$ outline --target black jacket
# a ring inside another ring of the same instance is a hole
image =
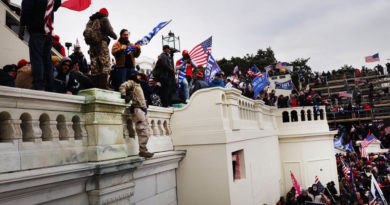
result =
[[[3,86],[15,87],[14,79],[8,74],[9,73],[1,69],[0,70],[0,85]]]
[[[76,64],[77,63],[79,67],[79,69],[82,73],[87,74],[89,71],[90,70],[88,66],[87,61],[83,54],[84,53],[74,53],[69,56],[71,58],[72,62],[72,64]]]
[[[54,78],[55,84],[55,91],[58,93],[65,93],[68,91],[72,92],[72,94],[77,94],[80,88],[80,84],[79,83],[73,74],[74,73],[69,72],[65,73],[59,70],[62,68],[57,68],[54,74],[55,80]]]
[[[173,63],[171,58],[168,53],[165,53],[165,52],[160,55],[155,67],[153,71],[153,76],[157,78],[157,79],[164,78],[174,78],[174,74]]]
[[[46,10],[48,0],[23,0],[22,2],[22,6],[21,25],[23,26],[27,26],[29,33],[39,33],[43,34],[44,32],[44,18]],[[61,0],[54,0],[54,6],[53,8],[52,19],[54,23],[54,13],[61,5]]]

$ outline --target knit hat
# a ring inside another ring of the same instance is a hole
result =
[[[61,60],[58,56],[52,56],[52,61],[53,63],[58,62],[62,61]]]
[[[63,57],[61,60],[60,64],[62,65],[63,63],[67,62],[71,62],[71,59],[68,57]]]
[[[101,8],[99,11],[99,13],[104,14],[107,18],[109,15],[108,10],[105,8]]]
[[[57,35],[54,35],[53,38],[54,40],[59,41],[60,39],[61,38]]]
[[[30,62],[24,59],[21,59],[18,63],[17,65],[19,69],[20,68],[26,65],[26,64],[30,64]]]

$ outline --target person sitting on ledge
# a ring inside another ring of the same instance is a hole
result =
[[[136,132],[138,136],[139,146],[139,156],[147,158],[153,157],[153,153],[148,152],[146,145],[150,136],[148,119],[147,118],[147,107],[146,102],[143,91],[140,84],[140,76],[135,71],[129,76],[129,80],[123,83],[119,88],[121,96],[125,101],[127,103],[131,102],[130,112],[132,116],[132,120],[135,124],[136,128]]]

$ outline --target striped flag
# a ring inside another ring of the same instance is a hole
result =
[[[379,53],[378,53],[374,54],[375,55],[365,57],[365,62],[368,63],[380,61],[379,58]]]
[[[301,188],[298,182],[292,172],[290,171],[292,182],[293,185],[296,191],[296,193],[295,198],[297,198],[300,194],[301,196]]]
[[[266,67],[265,66],[265,71],[268,72],[268,71],[272,70],[272,66],[270,65]]]
[[[378,141],[374,138],[376,137],[372,134],[371,135],[369,130],[368,136],[361,142],[361,144],[363,147],[367,147],[372,143]]]
[[[369,158],[368,154],[363,146],[361,146],[360,149],[361,154],[361,158],[364,158],[369,159]]]
[[[318,177],[319,176],[315,176],[315,183],[313,184],[316,184],[319,192],[323,192],[325,188],[320,181]]]
[[[141,39],[136,42],[135,44],[138,44],[142,46],[147,45],[156,34],[173,20],[168,20],[170,21],[165,21],[160,23],[155,27],[153,29],[149,34],[145,36]]]
[[[274,67],[277,69],[286,69],[287,67],[287,63],[285,62],[280,62]]]
[[[344,161],[342,160],[341,159],[342,166],[342,170],[344,174],[345,177],[348,178],[348,173],[349,171],[347,166],[346,166]]]
[[[255,77],[261,77],[263,76],[261,72],[259,70],[256,65],[251,66],[253,67],[249,67],[251,68],[247,70],[249,71],[247,71],[250,76]]]
[[[189,53],[189,54],[191,58],[198,66],[202,66],[207,64],[208,58],[208,53],[211,53],[212,43],[212,37],[209,37],[208,39],[201,43],[195,46]]]

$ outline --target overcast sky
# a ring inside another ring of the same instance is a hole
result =
[[[191,50],[195,45],[213,35],[213,54],[216,59],[227,58],[234,56],[243,56],[248,53],[255,53],[259,48],[264,49],[270,46],[275,52],[277,60],[288,62],[300,57],[305,58],[310,57],[309,65],[315,70],[328,70],[338,68],[345,64],[349,64],[359,68],[363,65],[375,66],[364,62],[364,57],[379,52],[381,64],[385,64],[390,56],[390,30],[389,26],[390,18],[390,0],[250,0],[235,1],[231,0],[199,0],[195,1],[181,0],[146,0],[142,1],[126,0],[92,0],[92,6],[83,12],[72,11],[61,7],[55,14],[54,32],[61,36],[61,42],[75,42],[78,37],[85,54],[88,49],[84,42],[82,33],[90,15],[103,7],[108,8],[110,20],[115,32],[119,33],[120,29],[126,28],[131,32],[130,41],[134,42],[150,32],[159,22],[171,19],[174,20],[156,36],[149,45],[142,47],[142,55],[156,59],[161,52],[161,34],[165,35],[171,30],[181,38],[181,48]],[[20,4],[21,0],[12,0],[12,2]]]

